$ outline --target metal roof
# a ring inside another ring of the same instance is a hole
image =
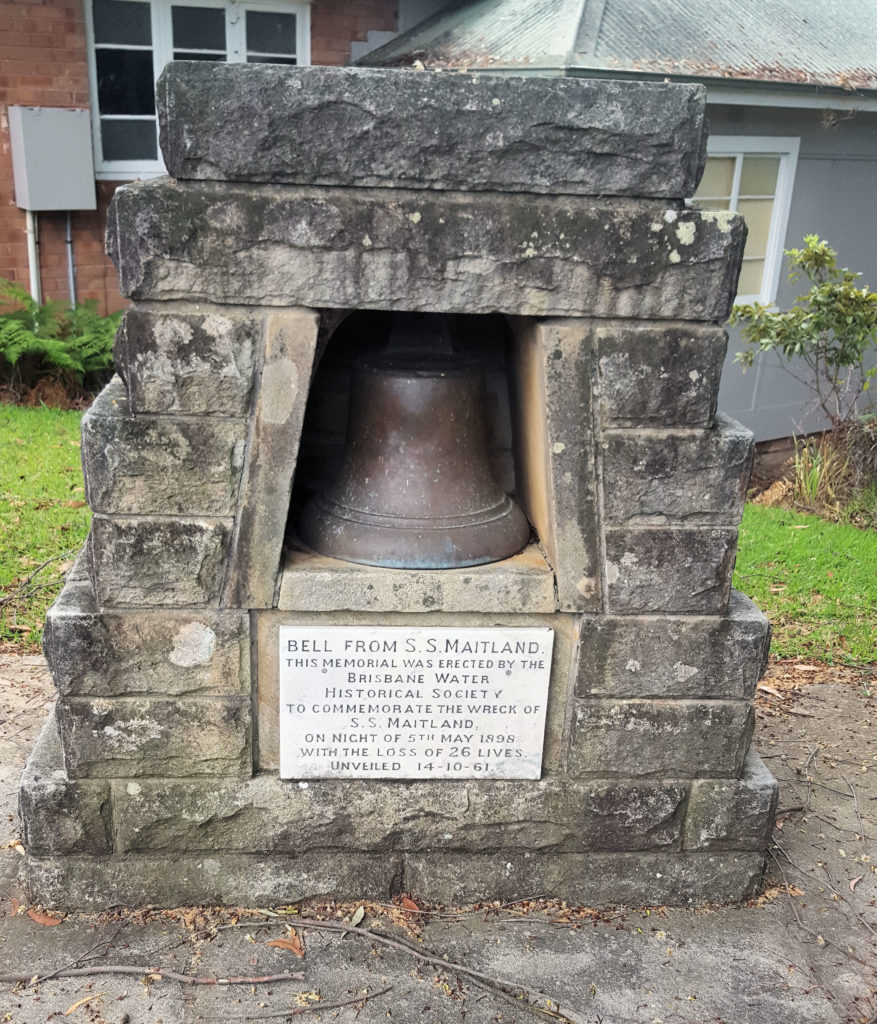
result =
[[[877,89],[877,0],[614,0],[475,0],[439,14],[368,55],[363,62],[372,65],[404,65],[419,60],[426,66],[481,68],[563,74],[614,74],[676,77],[831,88],[854,92]]]

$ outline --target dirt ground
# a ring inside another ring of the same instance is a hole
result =
[[[307,1017],[327,1021],[511,1024],[553,1019],[581,1024],[876,1024],[877,1011],[877,674],[804,664],[774,664],[760,687],[756,746],[782,784],[765,893],[750,904],[696,909],[620,909],[598,913],[539,899],[514,907],[446,908],[366,906],[360,922],[357,905],[302,907],[293,917],[256,910],[232,912],[201,908],[189,911],[68,916],[58,925],[18,902],[15,796],[18,775],[54,696],[42,658],[0,655],[0,845],[0,971],[50,977],[35,984],[0,984],[0,1022],[38,1024],[63,1017],[94,1024],[184,1024]],[[126,965],[132,973],[101,973],[61,979],[51,973],[84,962],[89,970]],[[355,935],[323,930],[321,922],[357,924]],[[201,978],[202,984],[154,975],[158,969]],[[233,986],[202,983],[231,975],[251,979]],[[256,980],[289,972],[297,976],[282,980]]]

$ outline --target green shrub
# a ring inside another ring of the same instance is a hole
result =
[[[804,238],[804,248],[787,250],[790,269],[789,280],[795,282],[803,276],[810,284],[809,290],[798,298],[789,310],[783,311],[757,303],[735,307],[729,322],[743,325],[742,332],[747,349],[737,354],[737,360],[745,367],[751,366],[756,352],[777,352],[788,361],[798,356],[806,367],[807,375],[802,377],[790,367],[786,368],[814,390],[820,407],[836,429],[860,416],[859,402],[876,372],[874,367],[866,368],[865,362],[877,343],[877,295],[866,286],[857,287],[856,282],[861,275],[838,267],[836,252],[815,234]]]
[[[53,301],[37,304],[23,287],[0,278],[0,307],[7,307],[0,314],[0,381],[19,391],[33,388],[42,378],[51,377],[75,381],[77,385],[88,390],[96,390],[107,380],[113,369],[113,341],[122,313],[117,313],[106,317],[98,315],[95,301],[91,300],[71,306],[64,302]]]

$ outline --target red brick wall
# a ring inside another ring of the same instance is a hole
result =
[[[57,106],[87,108],[90,104],[87,65],[83,0],[0,0],[0,211],[0,276],[29,286],[24,212],[15,205],[7,113],[7,105]],[[365,39],[369,30],[394,30],[397,23],[396,0],[314,0],[311,7],[312,63],[336,65],[348,63],[351,41]],[[73,233],[78,298],[96,298],[102,311],[112,311],[126,305],[117,288],[115,269],[103,252],[106,208],[118,183],[98,182],[98,210],[73,213]],[[39,214],[41,275],[44,298],[68,298],[65,216],[62,212]]]
[[[24,213],[15,204],[6,106],[11,105],[57,106],[88,108],[89,96],[84,17],[82,0],[0,0],[0,124],[0,276],[29,285]],[[73,213],[74,246],[77,268],[77,291],[80,298],[96,298],[103,309],[119,309],[123,302],[115,284],[115,272],[103,253],[103,224],[107,199],[103,197],[98,211]],[[39,215],[41,277],[44,297],[66,299],[68,295],[66,253],[66,227],[64,213],[44,213]]]
[[[311,6],[311,59],[313,64],[344,65],[349,62],[351,41],[365,41],[369,30],[395,30],[398,22],[396,0],[314,0]]]

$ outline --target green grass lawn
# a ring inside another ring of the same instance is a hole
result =
[[[741,526],[734,586],[751,596],[770,619],[773,627],[772,653],[779,658],[804,657],[832,663],[857,665],[877,662],[877,530],[861,528],[783,509],[747,505]]]
[[[846,664],[877,664],[877,532],[776,508],[748,505],[743,519],[734,585],[754,599],[774,624],[773,653],[781,658],[800,657]],[[0,405],[0,443],[4,457],[0,462],[0,644],[13,644],[22,650],[37,649],[47,607],[60,589],[62,578],[87,535],[90,513],[85,504],[80,462],[79,412]]]
[[[59,591],[62,579],[87,535],[91,515],[85,503],[80,460],[79,426],[82,413],[44,407],[28,408],[0,404],[0,542],[0,645],[12,643],[24,649],[37,649],[46,609]]]

